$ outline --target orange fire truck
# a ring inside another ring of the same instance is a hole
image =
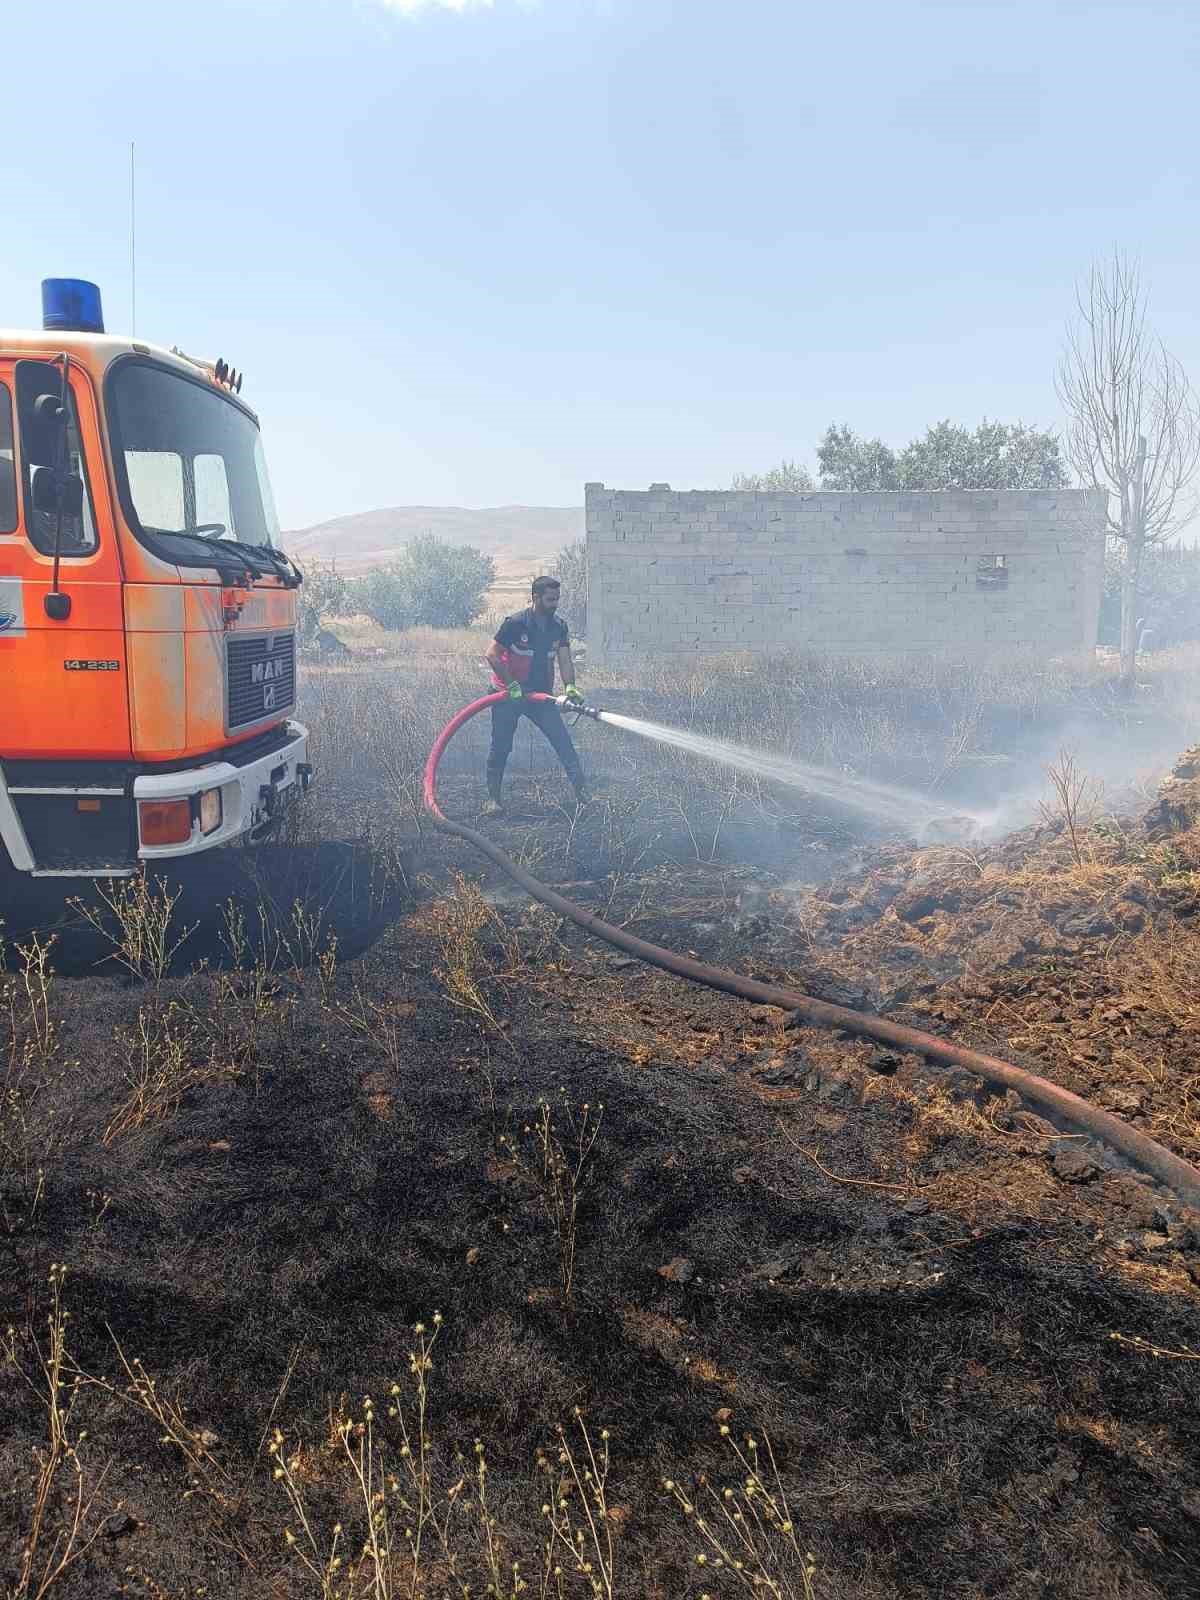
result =
[[[310,782],[306,728],[291,719],[296,697],[297,570],[282,552],[256,415],[241,398],[242,377],[225,365],[104,333],[98,288],[81,280],[45,280],[42,331],[0,331],[0,868],[41,876],[127,876],[144,863],[184,857],[269,829]]]

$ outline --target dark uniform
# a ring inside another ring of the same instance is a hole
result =
[[[524,694],[552,692],[558,649],[570,643],[567,625],[556,616],[538,616],[531,607],[504,619],[495,636],[506,670],[521,686]],[[499,801],[502,780],[520,716],[531,719],[548,739],[574,787],[580,789],[584,782],[579,758],[558,707],[548,702],[532,702],[524,698],[507,700],[492,707],[492,735],[486,770],[488,793],[493,800]],[[493,674],[494,687],[501,690],[507,686]]]

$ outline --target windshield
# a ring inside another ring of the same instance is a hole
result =
[[[108,384],[109,416],[119,480],[135,531],[180,564],[201,564],[205,558],[197,540],[259,548],[277,546],[279,530],[258,427],[248,412],[207,384],[144,362],[123,361],[114,368]]]

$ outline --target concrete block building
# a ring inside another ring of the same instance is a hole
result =
[[[923,654],[977,656],[1019,652],[1049,656],[1091,650],[1096,641],[1103,572],[1103,501],[1091,491],[776,493],[749,491],[673,491],[664,483],[642,491],[615,490],[590,482],[586,487],[586,533],[589,577],[588,640],[593,658],[614,665],[640,657],[792,649],[844,656]]]

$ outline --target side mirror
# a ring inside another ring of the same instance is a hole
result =
[[[60,443],[68,420],[58,394],[47,392],[38,395],[33,403],[31,425],[27,428],[23,442],[23,450],[27,460],[36,466],[53,467],[58,461]]]
[[[60,479],[53,468],[47,465],[39,465],[34,468],[31,481],[32,499],[35,510],[51,515],[57,514],[60,506],[64,517],[81,517],[83,508],[83,486],[81,477],[73,473],[64,473]]]

